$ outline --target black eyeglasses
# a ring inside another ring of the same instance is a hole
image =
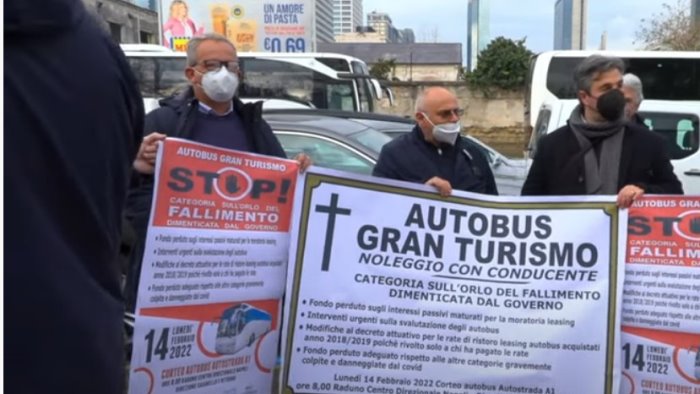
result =
[[[458,108],[454,109],[450,109],[439,111],[435,113],[442,118],[447,118],[454,114],[458,117],[460,117],[465,113],[464,109]]]
[[[225,66],[227,70],[231,72],[237,72],[240,70],[239,63],[235,61],[230,61],[207,60],[197,63],[201,65],[208,71],[216,71]]]

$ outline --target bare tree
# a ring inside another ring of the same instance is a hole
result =
[[[439,40],[439,28],[436,26],[434,26],[430,31],[429,36],[432,43],[437,43]]]
[[[439,28],[436,26],[434,26],[429,28],[427,27],[423,27],[420,34],[420,41],[422,42],[435,43],[439,42]]]
[[[636,33],[636,37],[635,44],[643,44],[646,49],[657,50],[668,50],[689,51],[700,50],[700,24],[694,23],[690,15],[687,5],[687,1],[678,0],[675,5],[663,4],[663,10],[659,15],[654,15],[649,19],[642,19],[640,28]]]

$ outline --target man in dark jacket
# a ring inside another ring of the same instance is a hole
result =
[[[411,132],[396,138],[382,148],[378,161],[373,170],[374,176],[425,184],[435,187],[442,196],[449,196],[454,189],[479,193],[497,195],[497,190],[493,174],[486,158],[481,151],[465,138],[461,136],[461,126],[459,120],[464,111],[459,108],[456,96],[449,90],[439,87],[425,89],[417,99],[415,116],[417,124]]]
[[[621,59],[594,55],[583,60],[574,73],[580,104],[572,113],[567,125],[542,138],[522,191],[522,195],[617,195],[617,204],[625,209],[645,193],[664,194],[682,194],[682,187],[674,173],[663,140],[658,136],[644,128],[626,121],[624,116],[625,100],[621,90],[624,65]]]
[[[127,215],[136,233],[136,243],[131,257],[125,292],[128,310],[135,310],[138,283],[153,193],[155,164],[157,152],[157,143],[168,137],[178,137],[219,147],[285,158],[285,152],[270,127],[262,118],[262,102],[245,104],[235,97],[239,86],[240,72],[235,46],[225,37],[217,34],[207,34],[188,41],[186,76],[192,86],[178,96],[161,101],[161,107],[147,114],[145,126],[145,136],[133,165],[137,175],[128,198]],[[302,154],[296,157],[302,171],[311,164],[308,156]]]
[[[42,394],[46,393],[119,394],[123,393],[123,301],[121,293],[118,258],[122,211],[126,197],[131,165],[142,136],[143,107],[136,81],[123,54],[86,11],[81,0],[8,0],[4,2],[5,71],[5,126],[4,141],[5,187],[4,340],[5,352],[4,391],[8,393]]]

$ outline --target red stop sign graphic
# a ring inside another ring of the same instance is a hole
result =
[[[681,214],[679,216],[682,220],[679,222],[674,223],[676,233],[682,237],[688,240],[693,241],[700,241],[700,210],[694,210],[692,211],[688,211]]]
[[[218,194],[223,198],[230,201],[237,201],[247,196],[251,190],[253,182],[249,175],[242,170],[232,167],[225,167],[216,172],[219,174],[213,185],[216,192]]]

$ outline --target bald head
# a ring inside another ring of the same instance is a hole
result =
[[[429,110],[429,108],[435,106],[438,102],[451,99],[455,101],[457,100],[455,95],[449,90],[445,88],[441,87],[430,87],[423,90],[418,96],[416,101],[415,112],[425,112]]]
[[[447,89],[440,87],[431,87],[422,91],[419,95],[416,101],[415,116],[416,121],[421,129],[427,142],[435,143],[433,136],[433,127],[438,124],[453,123],[459,122],[462,111],[459,106],[458,100],[454,93]]]

